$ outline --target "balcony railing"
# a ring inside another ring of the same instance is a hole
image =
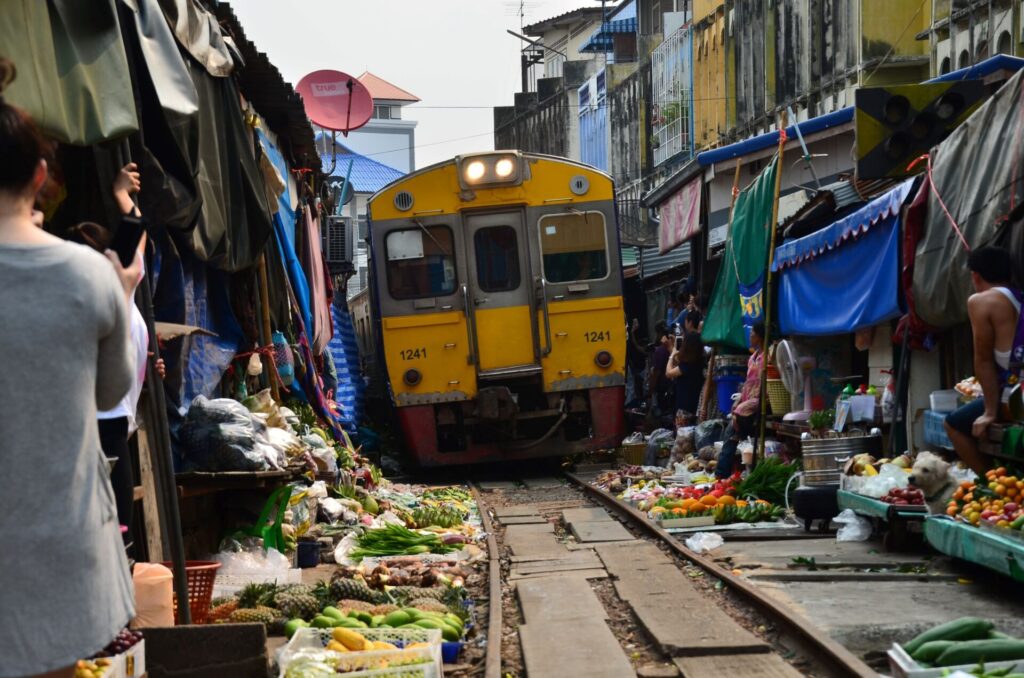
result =
[[[663,41],[652,53],[652,132],[651,143],[656,166],[680,155],[687,157],[692,153],[692,32],[689,26],[682,26]]]

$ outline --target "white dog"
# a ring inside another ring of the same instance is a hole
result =
[[[910,485],[921,490],[930,514],[944,514],[949,501],[957,486],[956,480],[950,473],[951,465],[930,451],[920,452],[916,459],[908,479]]]

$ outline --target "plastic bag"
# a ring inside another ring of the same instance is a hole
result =
[[[705,553],[721,546],[724,542],[723,537],[717,533],[699,532],[686,539],[685,543],[688,548],[698,553]]]
[[[639,432],[634,432],[625,438],[622,443],[624,445],[639,443],[644,442],[644,437],[643,433]]]
[[[328,497],[320,499],[319,504],[320,513],[325,517],[327,522],[331,524],[337,523],[343,516],[347,508],[337,499]]]
[[[722,420],[709,420],[698,425],[694,432],[694,440],[695,448],[699,450],[712,445],[717,442],[721,441],[725,428],[725,422]]]
[[[276,549],[264,550],[261,538],[250,537],[240,541],[231,538],[225,539],[221,544],[221,550],[213,559],[223,564],[217,574],[274,573],[287,571],[291,565],[290,560]]]
[[[133,571],[136,616],[131,622],[131,629],[151,627],[174,627],[173,575],[170,569],[160,564],[141,562],[135,564]]]
[[[837,542],[855,542],[866,541],[871,537],[872,531],[872,527],[870,521],[858,515],[851,509],[845,509],[837,516],[831,520],[842,525],[837,532]]]
[[[180,430],[186,465],[190,470],[219,471],[261,471],[270,468],[265,452],[257,449],[258,435],[266,430],[265,425],[255,419],[242,404],[230,399],[208,399],[201,395],[193,401]]]

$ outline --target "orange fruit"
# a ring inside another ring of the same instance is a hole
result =
[[[954,516],[958,513],[956,506],[954,505],[949,505],[951,506],[947,507],[946,514],[950,516]]]
[[[718,499],[718,505],[732,505],[736,504],[735,498],[729,495],[724,495]]]
[[[706,495],[701,498],[700,502],[706,506],[712,507],[717,505],[718,499],[712,495]]]
[[[736,500],[736,505],[741,508],[746,507],[749,503],[745,500]]]
[[[685,510],[689,510],[693,509],[695,505],[699,504],[698,500],[692,498],[688,498],[683,501],[683,506],[681,507]]]

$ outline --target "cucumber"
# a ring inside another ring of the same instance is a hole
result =
[[[934,663],[939,666],[953,666],[967,664],[975,664],[981,662],[991,662],[1024,659],[1024,641],[1015,639],[985,639],[981,640],[971,640],[958,643],[943,652]]]
[[[988,634],[988,639],[1012,639],[1012,637],[1006,634],[999,631],[992,629]]]
[[[932,628],[922,633],[903,645],[904,649],[912,656],[926,642],[938,640],[974,640],[986,638],[994,626],[991,622],[975,617],[963,617]]]
[[[959,641],[949,640],[928,641],[922,645],[911,655],[914,660],[918,662],[934,662],[941,654],[954,645],[958,644]]]

